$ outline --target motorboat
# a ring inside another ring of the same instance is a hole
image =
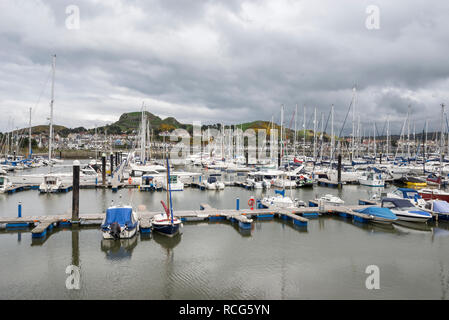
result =
[[[374,187],[383,187],[385,186],[385,182],[383,178],[382,177],[381,173],[369,172],[366,173],[361,175],[360,175],[358,179],[360,185]]]
[[[366,208],[354,211],[368,215],[371,217],[373,222],[390,224],[393,222],[397,221],[398,219],[395,213],[393,213],[390,209],[381,207],[368,207]]]
[[[426,202],[419,194],[417,190],[409,188],[399,188],[394,191],[389,193],[388,192],[386,197],[389,198],[408,199],[416,206],[423,208],[426,206]]]
[[[430,209],[433,213],[438,215],[438,220],[449,220],[449,203],[443,200],[430,200],[428,203],[428,209]]]
[[[59,176],[51,174],[48,174],[43,177],[43,181],[40,185],[38,190],[42,193],[54,193],[58,192],[64,187],[62,181],[62,180]]]
[[[427,185],[427,181],[417,176],[409,175],[411,174],[407,174],[398,180],[398,181],[408,187],[418,188],[421,187],[426,187]]]
[[[294,208],[305,205],[303,201],[300,201],[297,199],[292,200],[289,196],[285,196],[285,190],[279,191],[280,190],[275,190],[275,195],[273,196],[269,196],[262,198],[260,202],[263,207],[268,208]]]
[[[5,174],[0,173],[0,193],[4,193],[8,191],[8,190],[12,185],[12,184],[8,176]]]
[[[136,234],[139,229],[139,221],[136,214],[133,210],[131,206],[110,206],[106,211],[106,215],[101,225],[101,229],[103,233],[103,239],[127,239],[132,237]]]
[[[427,200],[443,200],[449,202],[449,192],[443,191],[445,190],[437,189],[426,188],[418,190],[419,195],[424,199]]]
[[[320,198],[314,199],[319,202],[318,203],[322,202],[320,203],[331,205],[342,205],[345,203],[344,200],[343,200],[337,196],[335,196],[331,194],[327,194],[323,196],[321,196]]]
[[[413,203],[411,203],[409,199],[389,198],[383,198],[381,203],[381,207],[390,209],[397,216],[398,220],[413,222],[426,222],[433,217],[430,213],[417,208]]]
[[[184,189],[184,183],[181,182],[177,174],[171,174],[169,177],[169,182],[171,191],[183,191]],[[162,187],[164,190],[168,190],[169,189],[167,183],[167,178],[165,178],[162,182]]]
[[[210,174],[208,178],[200,184],[208,190],[223,190],[225,187],[224,183],[218,179],[221,177],[221,174]]]

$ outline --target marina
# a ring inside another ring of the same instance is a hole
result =
[[[449,130],[447,49],[449,4],[439,0],[434,3],[349,3],[289,1],[200,1],[193,3],[166,1],[79,1],[75,3],[3,0],[0,6],[2,51],[0,72],[0,204],[0,300],[103,300],[112,305],[95,308],[107,316],[139,309],[123,302],[131,300],[156,300],[143,307],[153,315],[162,311],[165,318],[263,315],[278,319],[279,310],[295,315],[301,306],[293,300],[386,300],[449,299]],[[37,314],[43,307],[24,308]],[[285,300],[279,309],[272,300]]]

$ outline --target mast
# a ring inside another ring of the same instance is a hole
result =
[[[304,159],[303,159],[305,162],[306,153],[305,155],[306,139],[306,107],[304,104],[304,110],[303,127],[303,153]]]
[[[144,102],[142,102],[141,124],[141,147],[140,160],[142,164],[145,163],[145,155],[146,135],[146,117],[144,105]]]
[[[51,169],[52,163],[51,164],[52,153],[53,131],[53,118],[54,98],[54,87],[55,75],[56,59],[56,55],[53,56],[52,71],[52,82],[51,91],[50,112],[50,125],[49,130],[50,134],[49,141],[49,165]]]
[[[31,122],[32,113],[32,109],[30,106],[29,112],[30,110],[29,119],[29,157],[31,158],[32,153],[31,138],[32,133]]]
[[[407,120],[407,157],[409,160],[410,156],[410,106],[411,108],[410,104],[408,107]]]
[[[355,134],[356,136],[355,127],[356,104],[356,88],[354,85],[353,90],[353,95],[352,108],[353,106],[352,113],[352,142],[351,151],[354,156],[355,144]]]
[[[390,127],[389,129],[390,124],[389,119],[389,115],[387,118],[387,138],[386,142],[387,146],[385,147],[387,147],[386,151],[387,155],[387,159],[388,161],[389,151],[390,144],[389,139],[389,131]]]
[[[330,159],[331,167],[332,165],[334,150],[335,139],[334,134],[334,106],[332,103],[331,110],[331,146],[330,155]]]
[[[296,103],[295,112],[295,127],[294,131],[295,129],[294,138],[294,157],[296,157],[296,149],[297,133],[297,105]]]
[[[424,151],[424,157],[427,153],[427,146],[428,130],[428,119],[426,119],[425,126],[425,136]]]
[[[321,143],[320,150],[320,162],[322,162],[323,156],[323,143],[324,133],[323,135],[324,127],[324,112],[321,112],[321,126],[320,143]]]
[[[281,146],[281,163],[282,165],[283,151],[284,153],[283,136],[283,124],[284,110],[284,106],[282,103],[281,108],[281,134],[280,138]]]
[[[313,160],[315,163],[316,159],[316,106],[314,109],[314,132],[313,141],[314,139],[313,144]]]
[[[444,110],[444,106],[445,106],[442,102],[441,107],[442,107],[441,112],[441,118],[440,122],[441,126],[440,137],[440,177],[442,177],[443,158],[443,124]],[[441,187],[441,184],[440,185]]]
[[[373,124],[373,143],[374,155],[374,159],[376,163],[376,155],[377,157],[376,150],[376,126],[374,121]]]

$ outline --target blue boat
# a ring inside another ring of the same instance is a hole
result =
[[[103,239],[125,239],[133,237],[139,229],[139,222],[136,213],[133,211],[131,206],[111,206],[106,211],[106,215],[102,223],[101,228],[103,235]]]
[[[368,207],[368,208],[357,210],[356,211],[360,213],[363,213],[372,217],[373,218],[372,222],[385,223],[390,223],[394,222],[398,220],[397,216],[391,210],[387,208],[377,207]]]

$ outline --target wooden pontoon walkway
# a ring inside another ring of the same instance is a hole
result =
[[[303,216],[326,214],[337,214],[344,217],[351,217],[360,222],[367,222],[373,219],[371,216],[355,211],[356,210],[366,208],[368,205],[355,205],[335,206],[325,205],[321,207],[302,207],[291,209],[276,208],[260,209],[220,209],[214,208],[207,204],[201,204],[199,210],[195,210],[175,211],[174,215],[184,221],[196,221],[207,220],[211,221],[222,220],[228,220],[232,222],[237,222],[241,229],[251,229],[253,221],[253,219],[271,219],[276,216],[282,219],[292,221],[294,225],[307,227],[309,220]],[[70,214],[63,215],[12,217],[0,217],[0,224],[10,229],[34,227],[31,231],[33,238],[40,238],[45,236],[47,232],[56,226],[70,226],[72,223]],[[151,232],[151,218],[155,215],[160,213],[160,211],[156,212],[147,211],[143,206],[137,212],[138,218],[140,222],[141,232],[146,233]],[[88,224],[100,224],[105,216],[104,212],[96,214],[80,214],[79,225]]]

